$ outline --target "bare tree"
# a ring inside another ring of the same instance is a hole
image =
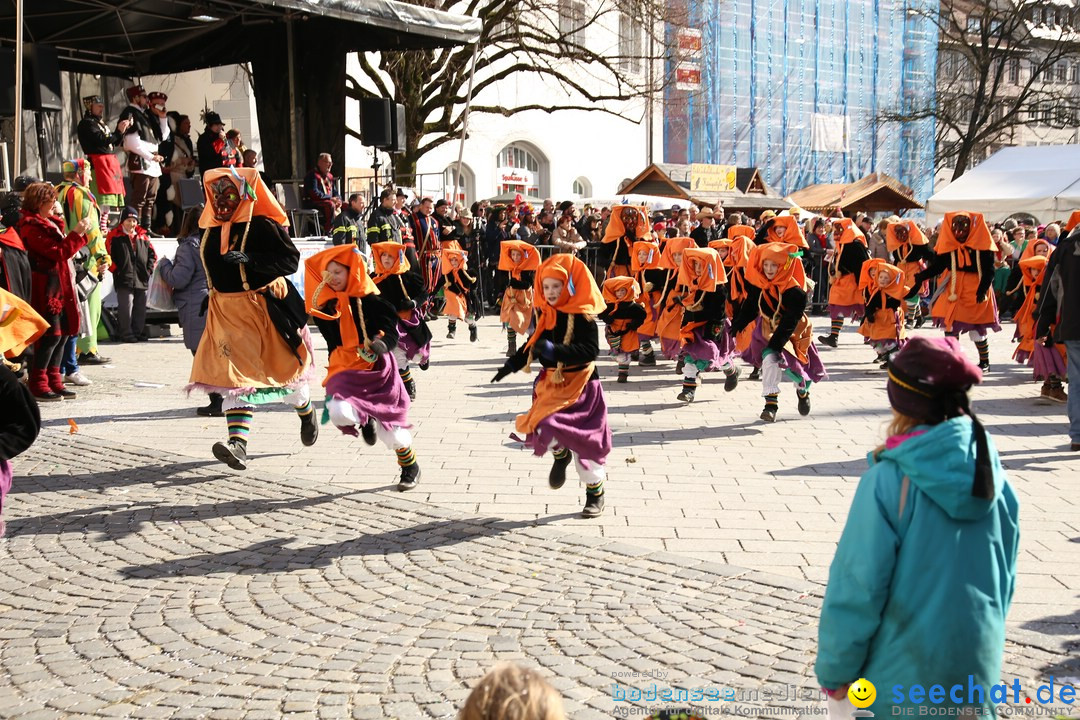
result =
[[[419,4],[481,18],[483,27],[477,56],[471,112],[511,116],[531,109],[549,112],[567,109],[597,111],[627,117],[629,102],[659,91],[663,84],[662,72],[654,71],[671,54],[665,38],[666,22],[672,19],[665,0],[420,0]],[[346,94],[353,99],[380,95],[405,106],[406,148],[395,163],[399,174],[412,175],[420,158],[438,146],[461,137],[473,46],[361,54],[359,60],[362,77],[346,77]],[[554,83],[565,92],[565,100],[557,104],[525,103],[510,106],[486,103],[483,92],[498,82],[516,76]],[[359,137],[351,128],[349,134]]]
[[[939,32],[937,97],[921,105],[886,109],[880,118],[885,121],[906,122],[932,118],[936,121],[936,165],[938,169],[954,167],[953,180],[964,174],[987,146],[1009,143],[1019,128],[1035,123],[1047,128],[1074,127],[1080,98],[1070,86],[1072,65],[1080,59],[1080,28],[1073,27],[1078,17],[1074,8],[1049,0],[944,0],[927,11],[919,11]]]

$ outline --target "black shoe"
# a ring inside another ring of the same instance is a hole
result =
[[[121,338],[120,342],[128,344],[132,344],[140,342],[140,341],[136,336],[132,335],[130,336],[126,336]]]
[[[805,416],[809,415],[811,408],[810,397],[809,393],[801,394],[803,393],[797,393],[798,397],[798,411],[800,415]]]
[[[838,340],[837,336],[831,335],[826,335],[824,336],[818,336],[818,341],[822,344],[834,348],[838,348]]]
[[[631,361],[632,361],[636,362],[640,360],[640,350],[636,350],[631,352]]]
[[[679,357],[676,364],[675,373],[681,375],[685,365],[685,357]]]
[[[915,320],[914,328],[917,329],[921,328],[925,322],[925,317],[921,315]]]
[[[454,330],[450,330],[447,335],[447,339],[455,339],[456,332]]]
[[[403,384],[405,384],[405,388],[411,401],[416,399],[416,385],[414,380],[410,379]]]
[[[212,449],[214,455],[216,459],[227,464],[231,469],[238,470],[245,470],[247,466],[246,462],[247,458],[246,447],[246,443],[236,440],[231,440],[226,443],[219,442],[215,443]]]
[[[65,387],[59,389],[54,389],[53,392],[58,395],[65,399],[70,400],[76,399],[78,395],[76,391],[70,390]]]
[[[420,478],[421,474],[419,463],[413,462],[413,464],[402,467],[398,488],[399,491],[405,491],[416,487]]]
[[[87,353],[79,355],[78,361],[80,365],[103,365],[111,362],[110,358],[103,357],[96,353]]]
[[[430,364],[430,360],[425,360],[422,362],[418,363],[418,366],[421,371],[425,371],[429,368]]]
[[[731,373],[726,375],[724,389],[727,392],[731,392],[737,387],[741,373],[741,372],[738,366],[734,366],[734,371]]]
[[[601,515],[605,506],[603,493],[592,495],[587,493],[585,506],[582,511],[582,516],[588,518],[597,517]]]
[[[984,372],[988,371],[990,368],[990,364],[988,360],[981,360],[977,366]]]
[[[198,408],[196,411],[198,416],[207,417],[220,417],[224,416],[222,408],[223,397],[216,393],[210,393],[210,402],[207,406]]]
[[[509,358],[514,356],[517,352],[515,345],[509,345],[505,355]]]
[[[656,361],[655,352],[651,353],[642,353],[640,356],[639,365],[645,367],[656,366],[657,362]]]
[[[478,339],[478,329],[476,325],[469,326],[469,336],[470,342],[476,342]]]
[[[776,414],[776,408],[767,404],[760,415],[760,419],[766,422],[775,422]]]
[[[39,402],[54,402],[61,401],[64,399],[61,395],[50,390],[48,392],[40,394],[36,393],[32,393],[35,399]]]
[[[753,381],[760,381],[760,368],[755,367],[752,371],[748,377],[748,380]]]
[[[375,420],[373,417],[369,417],[368,422],[361,426],[361,435],[365,443],[370,446],[375,446],[377,439]]]
[[[301,425],[300,436],[303,446],[313,446],[317,440],[319,432],[318,423],[316,419],[314,408],[308,414],[301,416]]]
[[[689,403],[693,402],[695,397],[695,390],[692,388],[684,388],[680,394],[677,396],[677,400]]]
[[[616,381],[618,383],[628,383],[628,372],[620,371],[618,374]]]
[[[1074,442],[1070,444],[1070,451],[1077,452],[1075,451],[1080,451],[1080,443],[1079,443]]]
[[[559,489],[566,483],[566,471],[572,459],[572,454],[568,452],[564,458],[556,457],[549,473],[549,486],[553,489]]]

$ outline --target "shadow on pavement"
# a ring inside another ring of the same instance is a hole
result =
[[[165,486],[181,486],[202,483],[222,477],[201,475],[169,478],[186,472],[211,466],[223,467],[216,459],[169,463],[88,473],[81,475],[67,474],[45,475],[17,475],[11,491],[12,495],[52,492],[96,490],[101,491],[107,488],[152,483],[161,483]],[[92,464],[92,458],[87,458],[88,465]]]

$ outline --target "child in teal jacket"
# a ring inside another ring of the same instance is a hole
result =
[[[1014,592],[1018,541],[1018,503],[992,441],[969,408],[967,390],[981,379],[981,371],[963,355],[955,338],[912,338],[889,365],[888,393],[895,415],[886,444],[870,455],[870,467],[860,480],[831,568],[820,620],[816,674],[821,687],[837,698],[856,680],[864,677],[876,686],[876,701],[868,708],[878,717],[893,717],[895,706],[917,707],[910,694],[912,685],[921,685],[927,694],[934,685],[942,685],[945,697],[938,704],[923,696],[923,707],[980,707],[991,713],[990,687],[999,682],[1005,636],[1005,618]],[[970,690],[969,686],[982,684],[982,694]]]

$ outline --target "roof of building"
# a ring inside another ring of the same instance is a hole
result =
[[[791,204],[770,187],[761,176],[757,168],[736,168],[735,190],[714,192],[691,189],[692,166],[688,164],[653,163],[619,190],[623,193],[636,193],[684,199],[699,205],[720,206],[730,209],[760,210],[790,208]]]
[[[480,19],[393,0],[137,0],[38,0],[26,6],[24,41],[58,49],[60,69],[118,76],[171,73],[245,62],[266,42],[279,43],[280,28],[289,20],[317,25],[338,37],[347,37],[351,51],[403,49],[474,43],[480,38]],[[14,5],[7,2],[0,13],[0,39],[3,45],[13,45],[15,28]]]
[[[914,200],[914,190],[884,173],[872,173],[852,183],[826,184],[812,185],[794,192],[789,196],[789,200],[800,207],[812,212],[827,213],[838,208],[845,212],[877,212],[924,208],[921,204]]]

